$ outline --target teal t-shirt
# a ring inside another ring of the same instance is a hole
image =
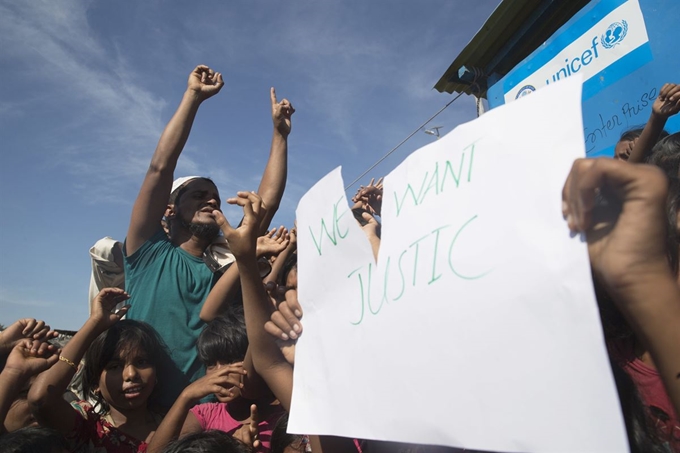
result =
[[[196,341],[205,323],[199,317],[203,303],[212,288],[219,278],[219,274],[214,274],[200,258],[191,255],[169,241],[164,231],[160,229],[155,235],[146,242],[133,254],[125,257],[125,287],[130,296],[128,318],[146,322],[156,329],[168,347],[172,359],[187,379],[192,382],[205,375],[205,369],[198,357]],[[169,392],[176,398],[188,382],[164,383]],[[165,376],[158,376],[159,381]]]

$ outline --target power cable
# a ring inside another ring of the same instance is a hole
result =
[[[420,126],[376,162],[348,185],[343,189],[346,191],[382,162],[400,147],[413,136],[435,118],[455,101],[465,92],[461,92],[427,120]]]

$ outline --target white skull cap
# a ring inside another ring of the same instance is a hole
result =
[[[181,177],[174,180],[172,185],[171,194],[171,195],[182,186],[186,183],[194,179],[199,179],[204,177],[198,176],[184,176],[186,177]]]

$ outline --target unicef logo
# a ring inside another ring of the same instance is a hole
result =
[[[628,29],[628,25],[626,21],[622,20],[621,22],[612,23],[601,37],[601,43],[604,48],[608,49],[612,48],[618,44],[623,41],[627,34]]]
[[[518,92],[515,98],[516,99],[523,97],[530,94],[536,90],[534,86],[530,85],[524,85]]]

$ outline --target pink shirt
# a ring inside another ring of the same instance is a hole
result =
[[[650,412],[658,430],[661,438],[669,443],[673,452],[680,453],[680,421],[667,394],[659,373],[639,359],[635,355],[631,341],[621,340],[610,342],[609,346],[610,354],[628,374],[635,384],[644,404],[650,408]]]
[[[211,430],[220,430],[232,434],[238,429],[244,425],[233,418],[228,411],[228,403],[206,403],[194,406],[190,411],[194,414],[204,431]],[[274,408],[267,419],[263,420],[258,424],[259,432],[259,438],[262,444],[262,451],[266,453],[270,452],[271,437],[273,429],[278,419],[284,414],[284,410],[280,406]]]

